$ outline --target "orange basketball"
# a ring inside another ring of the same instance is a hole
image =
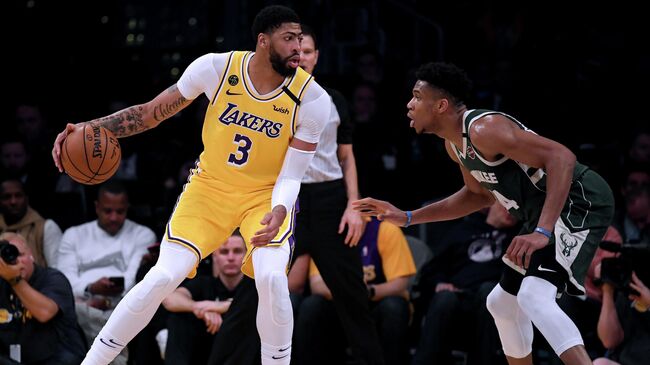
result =
[[[62,145],[61,156],[61,162],[66,173],[74,180],[82,184],[91,185],[101,183],[109,179],[117,170],[119,166],[121,158],[121,150],[118,140],[110,130],[100,126],[92,126],[85,123],[83,129],[75,129],[75,131],[67,136]]]

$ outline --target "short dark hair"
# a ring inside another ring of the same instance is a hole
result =
[[[99,198],[105,192],[117,195],[122,194],[129,195],[125,186],[120,180],[116,179],[111,179],[101,185],[98,190],[97,197]]]
[[[13,128],[10,127],[9,131],[3,133],[2,137],[0,139],[0,144],[3,145],[9,143],[20,143],[24,145],[26,150],[27,148],[27,139],[17,131]]]
[[[257,14],[253,22],[251,30],[254,40],[261,33],[270,33],[281,26],[284,23],[300,23],[300,20],[296,12],[286,6],[278,5],[272,5],[264,8]]]
[[[429,84],[433,87],[442,91],[452,98],[455,104],[463,104],[469,99],[472,86],[472,84],[465,71],[454,65],[449,63],[437,62],[431,62],[421,66],[416,73],[416,78]]]
[[[302,35],[305,36],[309,36],[313,39],[314,45],[314,49],[317,50],[319,49],[318,40],[312,27],[303,23],[304,24],[301,24],[302,31]]]
[[[17,183],[25,195],[27,195],[26,189],[24,184],[21,179],[17,174],[9,173],[7,175],[3,174],[0,178],[0,194],[4,194],[4,183],[9,182],[13,182]]]

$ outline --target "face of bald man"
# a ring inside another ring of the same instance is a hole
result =
[[[22,237],[15,235],[8,235],[1,237],[18,248],[19,254],[16,264],[22,264],[21,272],[21,276],[26,280],[30,279],[34,271],[34,260],[33,255],[30,249],[27,245]]]

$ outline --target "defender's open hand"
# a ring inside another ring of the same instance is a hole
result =
[[[390,222],[399,226],[405,226],[407,219],[406,212],[397,208],[388,202],[370,198],[365,198],[363,199],[352,202],[353,208],[358,211],[364,216],[376,216],[378,220]]]

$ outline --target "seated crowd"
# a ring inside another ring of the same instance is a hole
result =
[[[188,158],[164,165],[169,175],[156,184],[130,177],[138,174],[135,162],[98,188],[82,186],[65,178],[43,174],[42,161],[28,155],[43,156],[29,144],[31,140],[10,133],[0,143],[2,159],[0,174],[0,364],[79,364],[91,343],[125,293],[139,281],[156,261],[159,237],[192,163]],[[506,363],[496,328],[485,304],[487,295],[498,282],[504,267],[501,258],[521,226],[497,203],[485,210],[445,224],[429,224],[421,232],[370,219],[358,244],[368,301],[385,364],[501,364]],[[650,349],[650,247],[650,173],[646,160],[631,148],[635,163],[626,163],[617,192],[621,204],[604,240],[606,246],[598,250],[587,273],[585,297],[562,296],[558,301],[580,329],[587,351],[596,364],[644,364]],[[153,320],[112,363],[137,365],[162,364],[225,364],[234,352],[243,365],[260,363],[258,334],[255,329],[256,294],[253,281],[243,275],[240,269],[247,245],[237,231],[227,241],[199,265],[197,277],[185,281],[164,300]],[[288,275],[295,320],[292,364],[352,364],[354,357],[343,333],[331,293],[308,253],[294,257]],[[534,343],[533,356],[535,363],[560,364],[547,343]],[[232,312],[231,304],[237,296],[252,307]],[[242,335],[235,340],[218,334],[235,326]],[[626,264],[638,269],[626,276]],[[135,151],[125,155],[134,161]]]

